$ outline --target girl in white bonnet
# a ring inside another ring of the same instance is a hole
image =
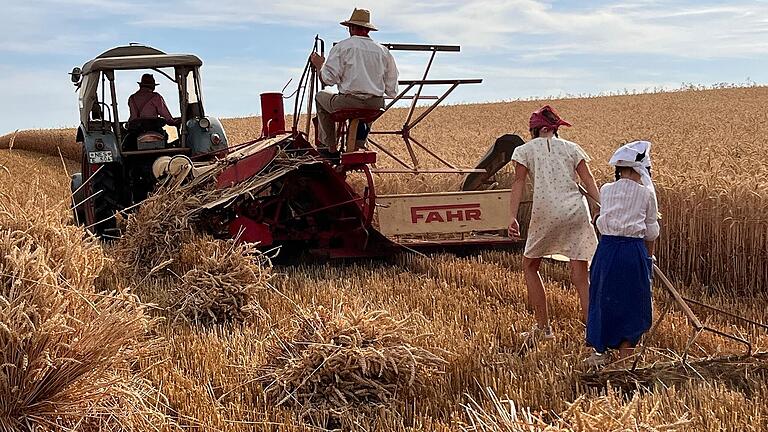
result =
[[[602,186],[600,190],[601,213],[596,223],[601,236],[590,270],[590,294],[586,341],[597,351],[587,362],[597,365],[607,362],[607,358],[603,355],[607,349],[618,349],[621,359],[631,355],[641,336],[650,328],[652,319],[651,294],[652,258],[654,250],[654,243],[660,232],[656,194],[650,175],[650,143],[646,141],[636,141],[627,144],[618,149],[609,162],[615,169],[616,181]]]

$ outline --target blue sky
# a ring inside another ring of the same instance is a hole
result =
[[[484,78],[484,83],[458,91],[447,102],[501,101],[511,99],[679,87],[683,83],[768,83],[768,2],[759,0],[726,2],[621,0],[615,1],[450,0],[273,1],[251,0],[168,0],[161,2],[138,0],[4,0],[4,24],[0,39],[0,97],[3,101],[0,119],[0,134],[19,128],[76,126],[76,95],[66,73],[107,49],[130,42],[142,42],[169,52],[191,52],[202,57],[206,112],[222,117],[258,115],[258,93],[279,89],[291,78],[298,79],[316,33],[330,42],[345,38],[345,29],[337,24],[356,6],[371,8],[373,21],[382,29],[373,36],[383,42],[441,43],[462,45],[462,53],[437,55],[434,78]],[[416,78],[427,57],[422,54],[395,53],[402,78]],[[133,76],[126,76],[120,94],[128,94],[135,86]]]

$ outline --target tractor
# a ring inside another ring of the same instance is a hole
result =
[[[158,157],[183,155],[201,160],[210,159],[226,151],[228,145],[226,133],[218,119],[206,114],[203,104],[200,70],[203,61],[193,54],[169,54],[146,45],[130,44],[108,50],[83,65],[72,70],[71,79],[79,92],[79,125],[75,139],[82,147],[81,172],[73,175],[71,181],[75,220],[103,238],[117,237],[115,214],[140,204],[156,186],[156,180],[151,167]],[[120,112],[116,75],[125,71],[155,72],[166,79],[161,84],[170,83],[174,93],[178,95],[179,124],[174,130],[161,118],[128,120],[128,114]]]
[[[79,90],[80,123],[76,141],[82,145],[82,170],[71,178],[75,221],[106,240],[120,235],[115,216],[135,209],[170,175],[178,186],[210,179],[226,197],[200,206],[211,234],[258,244],[265,248],[280,247],[282,257],[305,253],[328,258],[387,256],[402,250],[475,247],[513,247],[517,243],[504,234],[508,221],[508,190],[484,190],[494,187],[493,174],[508,162],[515,147],[524,141],[513,134],[501,138],[473,169],[455,167],[416,138],[415,128],[459,85],[482,83],[480,79],[429,79],[430,68],[437,53],[461,51],[456,45],[385,44],[392,51],[422,52],[431,55],[421,79],[400,81],[401,91],[381,110],[344,110],[332,114],[339,127],[337,153],[331,157],[313,142],[311,126],[314,93],[323,86],[308,61],[294,94],[285,98],[281,92],[261,94],[262,130],[260,137],[241,144],[229,143],[220,121],[204,112],[200,80],[201,59],[191,54],[168,54],[151,47],[133,44],[110,49],[71,73],[73,82]],[[159,118],[126,121],[120,117],[115,74],[119,71],[155,71],[178,89],[181,120],[172,141]],[[412,175],[423,173],[446,173],[467,176],[461,191],[408,195],[376,195],[375,178],[387,175]],[[396,104],[407,101],[411,105],[402,129],[395,131],[371,130],[372,123]],[[378,135],[400,136],[405,147],[399,151],[380,144]],[[378,154],[392,159],[400,168],[383,169],[376,166]],[[292,124],[287,124],[283,100],[293,98]],[[363,187],[352,185],[347,176],[353,173],[364,181]],[[443,87],[442,95],[427,95],[427,89]],[[316,37],[314,50],[323,51],[324,43]],[[416,106],[431,101],[425,110],[416,115]],[[428,166],[416,154],[432,158]],[[361,139],[368,143],[360,149],[354,145]],[[410,154],[409,163],[396,154]]]

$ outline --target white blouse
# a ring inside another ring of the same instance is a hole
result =
[[[660,231],[658,220],[658,209],[656,198],[651,190],[630,179],[621,179],[615,182],[604,184],[600,190],[601,213],[597,221],[597,226],[601,234],[607,235],[642,238],[648,242],[658,238]]]

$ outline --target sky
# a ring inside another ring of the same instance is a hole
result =
[[[136,41],[168,52],[196,54],[203,59],[203,82],[206,113],[220,117],[239,117],[259,114],[259,93],[280,90],[292,78],[290,89],[298,80],[317,33],[329,44],[347,37],[339,22],[349,17],[353,7],[369,8],[380,31],[371,34],[378,42],[390,42],[461,45],[461,53],[440,53],[435,60],[431,78],[482,78],[484,83],[460,88],[446,102],[451,103],[494,101],[680,88],[686,82],[700,85],[768,83],[768,0],[735,0],[730,2],[626,0],[611,1],[517,0],[361,0],[357,1],[169,0],[3,0],[3,30],[0,35],[0,134],[23,128],[74,127],[78,122],[76,93],[67,73],[111,47]],[[395,52],[402,79],[418,79],[428,58],[424,53]],[[119,74],[121,98],[135,89],[138,75]],[[172,100],[171,83],[158,76],[158,90]]]

